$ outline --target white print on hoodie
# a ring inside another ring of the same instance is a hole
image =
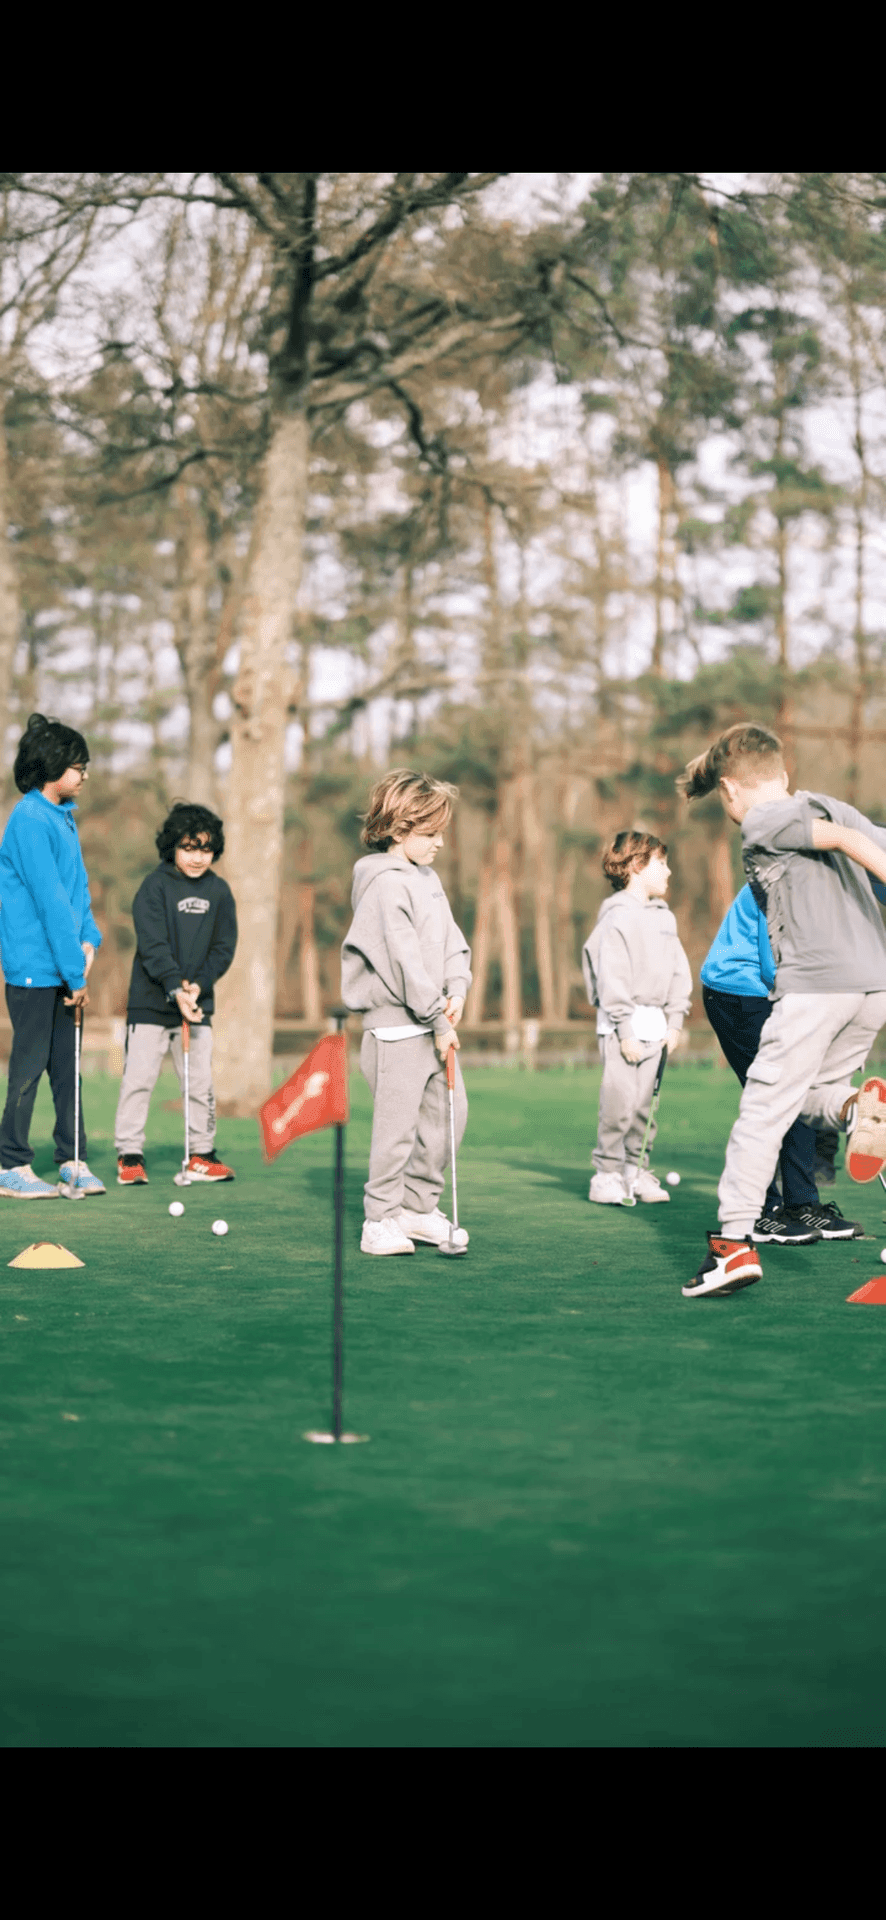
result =
[[[352,890],[353,920],[342,946],[342,997],[346,1006],[363,1015],[364,1030],[403,1025],[404,1011],[419,1031],[449,1032],[445,1008],[447,996],[465,997],[471,982],[469,946],[454,920],[441,881],[431,867],[418,867],[398,851],[365,855],[355,865]]]
[[[594,929],[582,951],[582,965],[589,1002],[598,1008],[597,1033],[617,1033],[620,1041],[631,1036],[643,1040],[645,1028],[652,1034],[651,1010],[660,1009],[664,1017],[664,1029],[680,1030],[691,1003],[692,977],[687,958],[678,936],[675,917],[662,899],[645,902],[623,891],[602,902]]]

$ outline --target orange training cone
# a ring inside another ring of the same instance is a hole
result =
[[[847,1303],[874,1304],[886,1304],[886,1272],[873,1277],[847,1299]]]
[[[40,1242],[32,1244],[26,1248],[14,1259],[7,1264],[15,1268],[47,1269],[75,1268],[84,1266],[84,1262],[59,1243]]]

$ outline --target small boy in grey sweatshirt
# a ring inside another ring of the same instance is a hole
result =
[[[776,970],[772,1009],[746,1080],[719,1187],[720,1233],[708,1232],[708,1256],[682,1293],[689,1299],[729,1293],[761,1279],[761,1263],[751,1236],[786,1131],[797,1117],[834,1128],[852,1125],[845,1164],[853,1180],[873,1181],[886,1163],[886,1081],[874,1075],[855,1090],[850,1076],[861,1067],[886,1020],[886,929],[869,880],[886,881],[886,832],[851,806],[828,795],[802,791],[790,794],[781,740],[766,728],[739,722],[689,765],[678,784],[689,800],[718,790],[726,816],[741,828],[744,867],[754,895],[764,912]]]
[[[361,837],[371,851],[355,864],[352,893],[353,921],[342,946],[342,999],[364,1019],[361,1068],[374,1096],[374,1115],[361,1250],[375,1256],[413,1253],[415,1240],[438,1246],[449,1237],[450,1223],[438,1207],[448,1158],[448,1095],[445,1066],[448,1050],[459,1046],[456,1030],[471,981],[469,948],[452,915],[443,887],[432,870],[458,792],[455,786],[400,768],[381,780],[372,791]],[[461,1071],[456,1061],[456,1145],[466,1126],[467,1103]]]
[[[692,981],[688,961],[679,939],[675,918],[664,902],[670,876],[666,847],[652,835],[638,832],[619,833],[604,853],[603,868],[613,887],[613,897],[604,902],[581,958],[589,1001],[597,1007],[597,1030],[604,1067],[589,1200],[617,1206],[630,1197],[649,1203],[669,1201],[669,1195],[652,1172],[638,1166],[662,1047],[674,1049],[690,1005]],[[649,1134],[649,1146],[655,1138],[654,1119]]]

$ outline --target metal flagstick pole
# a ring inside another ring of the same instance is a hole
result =
[[[343,1373],[343,1281],[345,1196],[344,1167],[345,1125],[338,1121],[335,1126],[336,1137],[333,1184],[334,1228],[333,1345],[333,1415],[331,1432],[308,1431],[302,1437],[312,1443],[350,1444],[368,1441],[368,1435],[342,1431]],[[345,1006],[332,1009],[337,1034],[341,1034],[349,1011]]]
[[[334,1205],[335,1227],[334,1254],[333,1353],[333,1436],[336,1443],[342,1439],[343,1344],[343,1255],[344,1233],[344,1124],[338,1123],[335,1128]],[[336,1033],[342,1032],[346,1010],[335,1009]]]

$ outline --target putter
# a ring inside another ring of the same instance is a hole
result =
[[[663,1076],[667,1060],[667,1047],[664,1047],[661,1053],[655,1077],[649,1111],[637,1171],[638,1176],[643,1170],[644,1163],[652,1120],[657,1110]],[[632,1189],[625,1195],[620,1204],[625,1207],[633,1207],[638,1204]]]
[[[75,1156],[74,1163],[74,1181],[70,1183],[59,1180],[58,1187],[60,1195],[68,1200],[79,1201],[85,1199],[85,1192],[78,1189],[77,1182],[79,1178],[80,1108],[80,1063],[82,1012],[82,1004],[77,1004],[74,1009],[75,1047],[74,1131]]]
[[[189,1023],[183,1016],[182,1021],[183,1087],[184,1140],[184,1155],[181,1171],[174,1176],[174,1183],[178,1186],[188,1186],[193,1183],[188,1170],[190,1157],[189,1130],[189,1062],[190,1028]]]
[[[439,1254],[449,1257],[463,1257],[468,1251],[466,1246],[453,1244],[453,1234],[458,1228],[455,1125],[454,1110],[455,1066],[455,1047],[450,1045],[446,1055],[446,1073],[448,1092],[451,1160],[452,1194],[452,1217],[449,1240],[441,1244],[437,1250]]]

